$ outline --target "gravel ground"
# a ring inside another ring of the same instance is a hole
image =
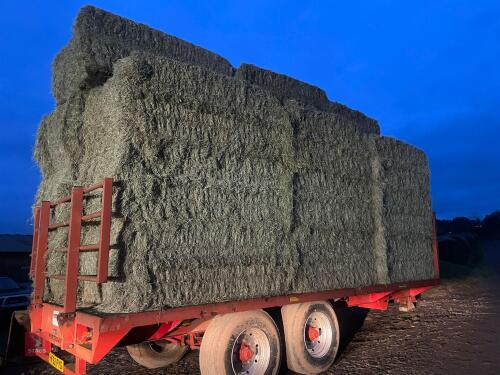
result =
[[[338,313],[341,327],[341,333],[345,338],[341,344],[341,352],[334,365],[328,373],[337,375],[350,374],[500,374],[500,278],[492,274],[487,277],[474,277],[470,276],[465,279],[444,281],[442,285],[425,293],[419,302],[416,311],[409,313],[400,313],[394,305],[387,311],[369,311],[362,309],[338,309]],[[97,365],[89,368],[89,374],[114,374],[118,373],[162,375],[171,374],[199,374],[198,365],[198,352],[191,352],[177,365],[161,370],[147,370],[135,364],[124,349],[115,349]],[[4,372],[8,374],[58,374],[47,365],[35,359],[27,361],[18,359],[9,365]]]

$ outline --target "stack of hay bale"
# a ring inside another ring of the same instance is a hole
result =
[[[380,171],[379,178],[383,191],[384,202],[383,207],[383,220],[382,225],[385,232],[389,278],[392,283],[422,279],[422,271],[418,265],[423,265],[429,263],[429,248],[432,244],[433,223],[430,217],[430,206],[428,198],[423,198],[429,196],[429,184],[428,162],[424,153],[417,149],[398,140],[386,137],[379,137],[377,141],[377,147],[380,163]]]
[[[53,88],[58,107],[41,122],[35,153],[43,175],[36,200],[51,200],[66,194],[72,185],[88,185],[110,176],[116,181],[114,189],[111,256],[109,265],[111,280],[101,286],[82,282],[79,288],[79,305],[100,312],[128,312],[259,297],[432,278],[431,215],[427,161],[424,154],[409,145],[380,136],[377,123],[360,113],[329,101],[322,90],[288,77],[245,64],[235,70],[224,58],[188,43],[92,7],[83,7],[76,21],[72,39],[54,61]],[[47,261],[49,274],[64,274],[65,254],[49,252]],[[45,299],[57,303],[63,298],[63,282],[52,279],[47,285]],[[95,274],[96,254],[86,253],[80,256],[80,273]],[[98,222],[83,227],[82,242],[91,244],[98,239]],[[50,234],[49,248],[66,246],[67,232],[59,230]],[[94,211],[99,203],[97,195],[86,200],[85,212]],[[63,207],[55,212],[53,221],[65,219]]]

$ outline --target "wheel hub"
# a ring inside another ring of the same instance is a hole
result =
[[[263,375],[269,366],[271,355],[271,347],[265,332],[258,328],[250,328],[240,333],[233,343],[231,362],[234,374],[241,375]]]
[[[332,324],[325,313],[318,311],[313,311],[308,317],[304,326],[304,343],[309,354],[315,358],[321,358],[327,355],[332,345],[333,333]]]
[[[308,326],[308,337],[309,341],[315,341],[321,335],[320,330],[313,326]]]
[[[241,345],[239,353],[239,357],[241,362],[244,363],[246,363],[250,361],[254,356],[254,354],[250,346],[247,345],[244,341]]]

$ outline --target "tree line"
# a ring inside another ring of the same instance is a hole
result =
[[[438,235],[469,233],[476,235],[479,239],[493,239],[500,240],[500,211],[497,210],[487,215],[482,219],[477,218],[457,217],[451,220],[436,220],[437,231]]]

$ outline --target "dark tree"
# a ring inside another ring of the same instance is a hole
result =
[[[452,220],[436,220],[438,235],[450,234],[469,233],[477,233],[480,227],[480,223],[479,219],[471,219],[464,217],[457,217]]]
[[[482,224],[481,233],[482,237],[489,239],[500,239],[500,211],[497,210],[488,215],[483,219]]]

